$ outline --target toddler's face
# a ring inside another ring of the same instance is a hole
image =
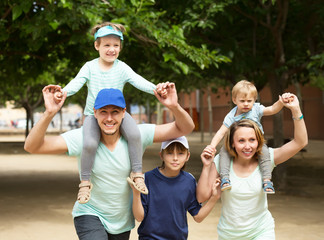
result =
[[[253,105],[255,102],[255,98],[251,94],[245,95],[247,94],[238,94],[233,100],[234,104],[236,104],[238,109],[238,114],[240,114],[248,112],[252,109]]]

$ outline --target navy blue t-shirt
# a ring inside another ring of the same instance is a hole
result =
[[[169,240],[174,239],[178,240],[187,239],[188,235],[187,211],[193,216],[197,215],[201,207],[196,198],[196,179],[189,173],[181,170],[177,177],[169,178],[161,174],[157,167],[145,174],[145,182],[150,194],[146,195],[142,194],[141,196],[144,209],[144,218],[138,229],[139,239],[142,240],[154,239],[159,240]]]

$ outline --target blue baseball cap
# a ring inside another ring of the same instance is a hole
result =
[[[111,26],[104,26],[97,30],[97,31],[94,35],[95,40],[99,37],[103,37],[109,35],[115,35],[119,37],[120,37],[121,40],[123,40],[123,35],[121,31],[115,29]]]
[[[108,88],[104,89],[102,89],[98,94],[95,101],[94,107],[96,110],[108,105],[113,105],[118,107],[125,108],[126,107],[126,103],[122,92],[118,89]]]

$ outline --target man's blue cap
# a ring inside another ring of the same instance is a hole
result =
[[[119,37],[120,37],[121,40],[123,40],[123,35],[121,31],[115,29],[111,26],[104,26],[97,30],[97,31],[94,35],[95,40],[99,37],[103,37],[109,35],[115,35]]]
[[[95,101],[94,107],[96,110],[106,106],[109,105],[113,105],[118,107],[125,108],[126,106],[125,100],[123,94],[119,89],[107,88],[106,89],[102,89],[98,94]]]

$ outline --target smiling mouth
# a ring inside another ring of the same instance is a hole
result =
[[[115,124],[106,124],[105,122],[104,126],[110,128],[114,127]]]

